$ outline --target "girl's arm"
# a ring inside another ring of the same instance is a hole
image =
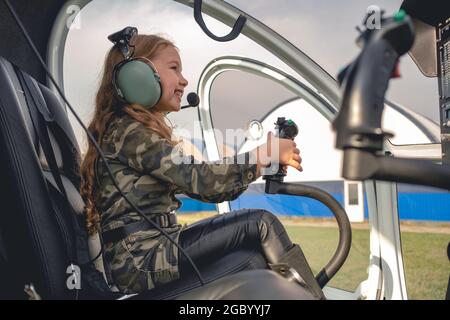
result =
[[[166,140],[153,133],[142,125],[139,125],[125,133],[116,144],[117,155],[120,161],[126,161],[129,166],[138,171],[155,177],[163,182],[176,185],[181,192],[201,201],[218,203],[236,198],[245,191],[250,183],[256,180],[259,175],[259,168],[252,153],[248,153],[224,159],[220,162],[203,162],[194,161],[194,156],[185,156],[180,148],[174,147]]]

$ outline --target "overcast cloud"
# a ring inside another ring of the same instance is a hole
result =
[[[68,36],[65,58],[65,88],[70,99],[77,108],[85,122],[89,122],[93,109],[93,99],[97,89],[104,56],[112,44],[105,38],[110,34],[128,25],[138,26],[140,33],[162,33],[179,47],[185,76],[190,82],[187,92],[196,90],[198,78],[205,65],[215,57],[227,54],[247,56],[273,65],[292,74],[290,68],[285,65],[246,38],[241,36],[233,42],[224,44],[215,42],[202,33],[192,17],[192,9],[170,0],[95,0],[81,11],[81,28],[71,30]],[[401,1],[395,0],[374,1],[360,0],[280,0],[276,1],[264,0],[230,0],[228,2],[257,18],[283,36],[307,54],[333,76],[359,52],[354,42],[357,35],[355,26],[360,24],[366,9],[369,5],[376,4],[391,14],[400,7]],[[412,109],[436,121],[438,120],[437,79],[428,79],[422,76],[409,57],[401,61],[402,79],[393,81],[387,97]],[[193,118],[195,109],[171,116],[173,120],[182,125],[188,125],[189,119]],[[207,25],[218,35],[227,33],[230,29],[222,24],[206,17]],[[77,135],[81,134],[79,128],[75,126]]]

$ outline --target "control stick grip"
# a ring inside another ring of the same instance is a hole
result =
[[[276,131],[275,135],[279,138],[288,139],[294,140],[297,135],[299,131],[297,126],[294,121],[290,119],[286,119],[285,117],[279,117],[275,123],[275,131]],[[268,172],[272,172],[272,174],[267,175],[262,178],[266,180],[268,179],[270,180],[283,181],[285,174],[282,167],[278,166],[274,166],[272,163]],[[273,172],[277,172],[274,175]]]

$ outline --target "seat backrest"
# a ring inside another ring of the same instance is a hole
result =
[[[34,129],[34,124],[20,80],[18,68],[0,56],[0,134],[0,251],[0,298],[26,298],[24,286],[32,284],[41,298],[74,298],[76,293],[68,283],[70,266],[74,261],[72,252],[67,252],[67,247],[75,247],[73,224],[63,204],[67,202],[56,187],[38,137]],[[54,154],[71,206],[75,211],[83,212],[84,204],[78,192],[80,182],[78,173],[79,157],[79,149],[71,126],[66,113],[56,96],[47,87],[32,80],[37,88],[36,92],[44,99],[48,114],[54,119],[47,127]],[[91,254],[96,256],[101,247],[98,240],[94,239]],[[97,261],[97,269],[103,270],[101,255]]]

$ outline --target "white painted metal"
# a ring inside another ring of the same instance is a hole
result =
[[[402,254],[397,203],[397,190],[396,183],[376,181],[376,192],[378,208],[378,213],[377,217],[378,223],[378,228],[377,232],[379,238],[381,265],[383,273],[383,284],[384,298],[391,300],[400,300],[407,299],[406,287]]]

